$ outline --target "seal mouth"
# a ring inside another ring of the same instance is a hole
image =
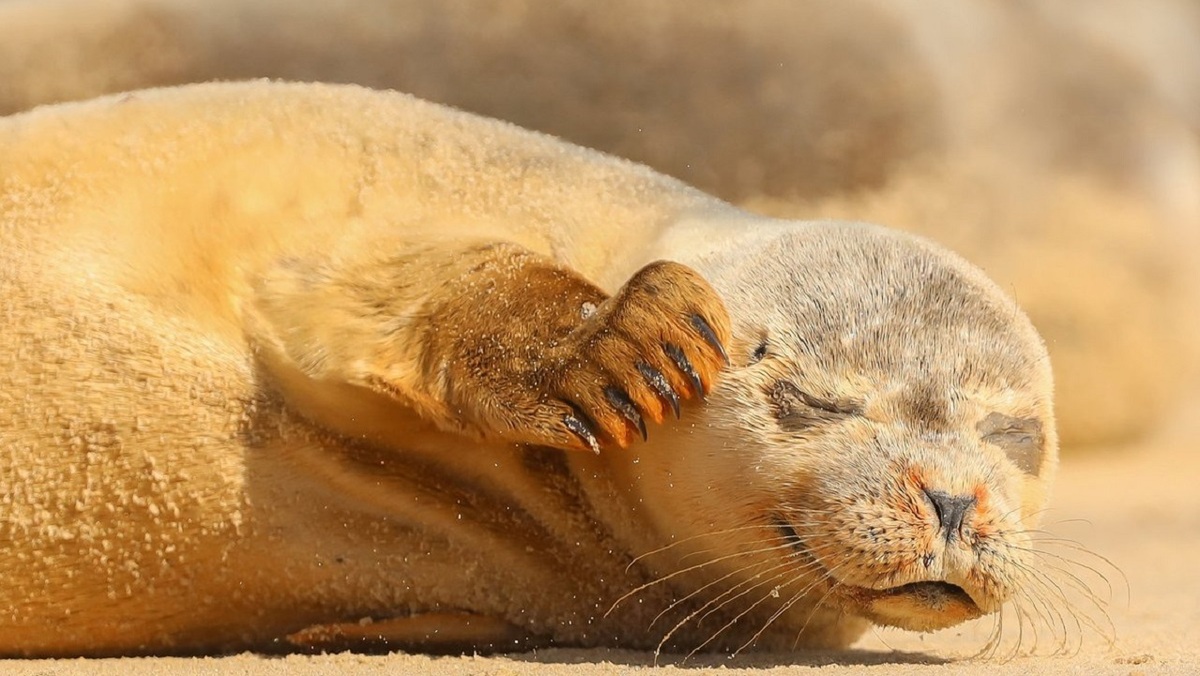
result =
[[[947,628],[986,614],[963,588],[945,581],[922,581],[880,590],[856,587],[847,590],[847,594],[863,611],[868,618],[877,623],[917,631],[930,631]]]
[[[943,581],[925,581],[906,584],[877,591],[883,596],[879,598],[908,596],[915,600],[922,601],[932,609],[936,610],[945,605],[960,605],[978,608],[977,604],[965,590],[957,585]]]
[[[893,596],[897,594],[914,594],[914,596],[933,599],[938,598],[951,598],[960,602],[973,604],[974,600],[962,587],[939,580],[933,580],[926,582],[908,582],[908,584],[881,590]]]
[[[876,623],[917,631],[929,631],[950,627],[965,621],[983,616],[985,613],[966,590],[955,584],[942,580],[919,581],[882,589],[875,589],[839,582],[831,578],[838,596],[851,603],[864,616]],[[803,540],[792,526],[782,519],[776,519],[775,526],[794,551],[811,560],[814,565],[820,567],[820,563],[806,548]],[[821,571],[827,575],[827,571],[821,566]]]

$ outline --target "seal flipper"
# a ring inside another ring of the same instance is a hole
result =
[[[724,302],[697,272],[675,262],[659,261],[641,268],[611,297],[569,267],[515,244],[497,241],[346,240],[338,252],[279,261],[253,281],[253,297],[245,308],[245,330],[260,360],[293,407],[322,424],[354,437],[371,437],[407,412],[440,430],[476,438],[599,452],[603,443],[624,447],[648,434],[646,421],[661,422],[669,409],[678,413],[680,400],[701,400],[711,389],[721,368],[726,365],[731,328]],[[351,421],[321,419],[332,411],[348,411]],[[388,409],[365,394],[400,405]],[[411,436],[412,424],[398,438]]]
[[[524,630],[497,618],[469,613],[448,613],[419,614],[414,616],[311,626],[286,636],[286,641],[299,650],[315,652],[388,652],[397,650],[440,654],[489,653],[529,649],[536,641]]]

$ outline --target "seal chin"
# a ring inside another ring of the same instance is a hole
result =
[[[984,612],[965,590],[958,586],[944,581],[926,581],[912,583],[881,590],[844,586],[841,595],[859,609],[862,614],[875,623],[916,631],[930,631],[947,628],[983,616]]]

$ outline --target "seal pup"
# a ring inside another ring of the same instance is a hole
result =
[[[304,649],[497,650],[539,645],[720,650],[847,646],[872,622],[928,631],[996,610],[1007,600],[1046,601],[1030,538],[1055,468],[1057,445],[1046,351],[1022,312],[974,267],[926,240],[865,224],[777,221],[754,216],[637,165],[413,98],[354,87],[253,82],[153,90],[37,110],[0,121],[0,317],[0,642],[6,656],[122,655]]]

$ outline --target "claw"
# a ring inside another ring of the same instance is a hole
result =
[[[697,331],[720,355],[726,366],[729,366],[731,362],[725,349],[716,335],[710,324],[700,314],[692,314],[690,318],[691,324]]]
[[[647,427],[642,415],[627,393],[615,386],[605,387],[605,395],[611,405],[633,424],[637,427],[644,441],[648,439]]]
[[[666,400],[670,405],[676,418],[679,419],[681,415],[680,401],[678,395],[671,387],[669,383],[661,372],[647,364],[639,362],[636,366],[639,371],[645,379],[662,399]]]
[[[671,344],[664,344],[664,352],[672,359],[681,372],[683,372],[690,380],[693,387],[693,391],[698,395],[703,396],[704,392],[701,378],[680,347]]]
[[[563,423],[570,431],[578,436],[597,456],[600,452],[600,446],[598,441],[588,424],[579,418],[571,415],[566,415],[563,419]]]

